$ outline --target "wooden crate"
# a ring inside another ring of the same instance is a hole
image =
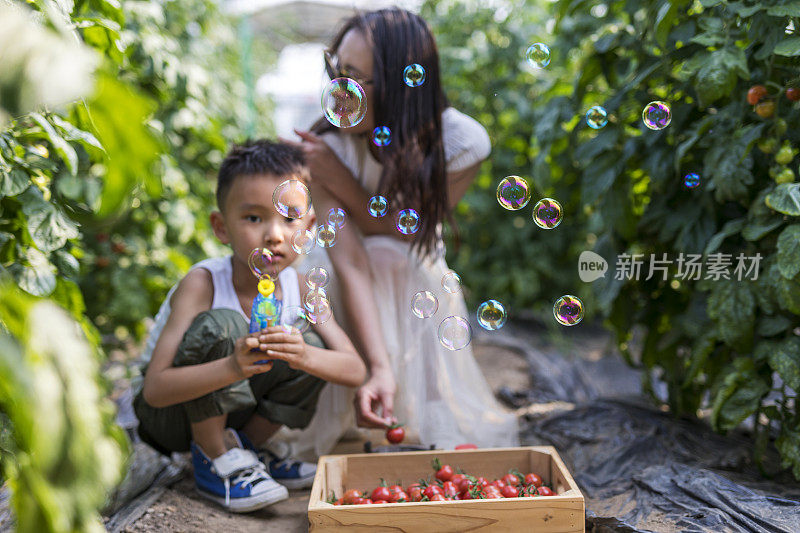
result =
[[[553,446],[532,447],[340,455],[324,456],[320,458],[308,505],[309,531],[316,533],[333,531],[396,532],[431,532],[440,533],[466,531],[529,532],[584,532],[584,498]],[[336,506],[324,501],[332,490],[338,498],[347,490],[371,491],[383,477],[390,485],[401,480],[404,487],[421,478],[434,477],[430,461],[436,457],[447,464],[471,474],[492,479],[499,478],[513,468],[525,473],[534,471],[556,492],[557,496],[495,499]]]

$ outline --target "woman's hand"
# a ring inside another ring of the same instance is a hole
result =
[[[397,421],[393,414],[393,403],[396,387],[394,376],[390,370],[375,370],[366,383],[357,390],[355,401],[357,426],[366,427],[384,428]],[[379,407],[383,417],[377,415]]]
[[[295,133],[301,138],[303,142],[297,142],[284,139],[280,139],[281,141],[298,148],[303,152],[313,182],[324,187],[330,192],[336,191],[350,175],[349,171],[332,150],[321,138],[314,133],[295,129]]]
[[[259,333],[252,333],[237,339],[235,343],[233,353],[227,357],[236,375],[241,379],[246,379],[254,375],[270,371],[273,365],[272,362],[257,364],[257,362],[266,359],[265,352],[266,346],[259,343]],[[258,351],[251,351],[254,349]]]

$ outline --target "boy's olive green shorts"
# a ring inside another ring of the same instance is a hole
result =
[[[228,415],[227,426],[240,430],[255,413],[272,422],[294,428],[306,427],[314,414],[318,397],[325,382],[319,378],[292,368],[283,360],[274,360],[272,370],[234,383],[224,388],[187,402],[162,408],[155,408],[146,403],[140,390],[134,400],[134,408],[140,423],[138,430],[141,439],[166,455],[173,451],[189,451],[191,439],[190,424],[224,414]],[[186,332],[178,348],[174,361],[174,367],[201,364],[228,356],[232,353],[236,339],[248,334],[248,324],[239,312],[227,309],[215,309],[199,314]],[[306,344],[325,347],[320,337],[311,330],[303,334]]]

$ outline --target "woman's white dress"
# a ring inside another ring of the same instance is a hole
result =
[[[439,342],[438,329],[442,320],[450,316],[469,318],[462,292],[451,294],[443,290],[442,278],[449,269],[445,263],[443,242],[435,259],[422,260],[410,251],[411,245],[391,236],[367,236],[362,239],[369,259],[374,293],[381,326],[397,384],[394,406],[395,417],[405,424],[409,435],[418,437],[424,445],[434,444],[439,448],[449,448],[468,442],[483,447],[518,445],[517,417],[501,409],[473,356],[472,345],[454,352],[446,348]],[[302,430],[284,430],[275,438],[291,441],[296,455],[308,460],[329,453],[344,432],[355,426],[353,390],[329,383],[322,391],[315,416],[309,426]],[[449,107],[443,114],[443,140],[448,172],[459,171],[486,159],[491,149],[489,138],[484,128],[475,120]],[[328,132],[322,137],[370,195],[376,194],[382,166],[372,157],[362,137]],[[296,266],[301,274],[315,266],[324,266],[332,276],[327,292],[337,320],[348,331],[334,270],[324,249],[316,248]],[[438,297],[438,310],[431,318],[421,319],[412,314],[411,303],[414,293],[428,289]]]

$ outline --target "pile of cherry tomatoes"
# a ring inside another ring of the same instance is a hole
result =
[[[436,459],[431,463],[436,472],[434,481],[421,480],[404,488],[401,484],[389,485],[381,478],[381,485],[369,492],[364,492],[354,489],[348,490],[338,500],[333,493],[327,502],[337,505],[356,505],[455,500],[511,498],[520,497],[553,496],[555,492],[543,484],[542,478],[534,473],[523,474],[513,469],[500,478],[490,481],[483,477],[475,477],[460,471],[456,473],[451,465],[443,465]]]

